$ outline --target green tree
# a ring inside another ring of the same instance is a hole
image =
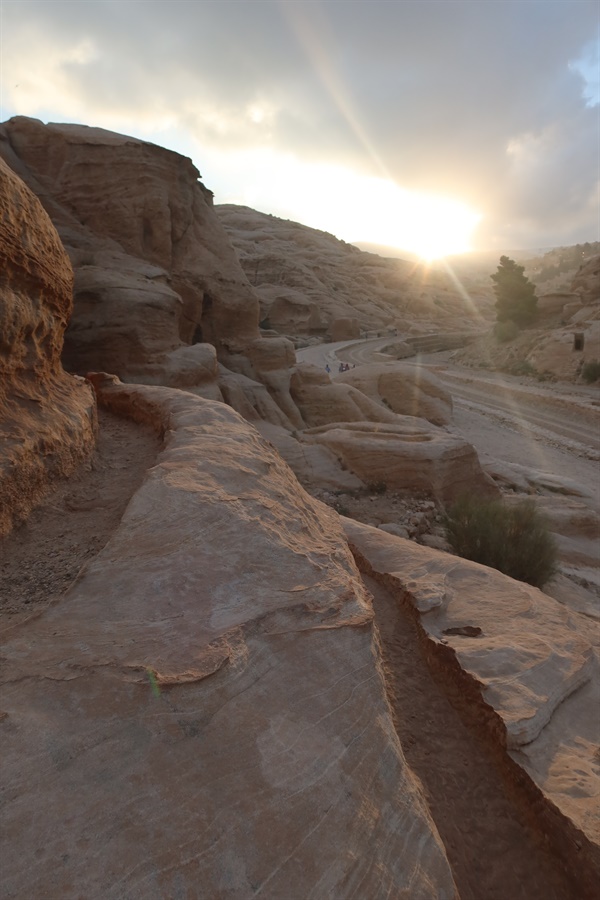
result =
[[[537,299],[534,285],[524,274],[524,268],[506,256],[502,256],[496,273],[490,276],[494,284],[494,291],[496,298],[497,322],[512,321],[520,326],[529,324],[534,320],[537,310]]]

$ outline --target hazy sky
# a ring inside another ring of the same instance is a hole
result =
[[[599,67],[600,5],[596,0],[275,0],[184,0],[0,0],[1,120],[20,113],[53,122],[82,122],[142,137],[191,156],[218,202],[241,203],[335,233],[346,240],[373,241],[433,252],[464,247],[471,229],[473,246],[497,250],[547,246],[599,239],[600,162]]]

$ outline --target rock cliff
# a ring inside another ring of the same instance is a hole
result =
[[[212,195],[199,180],[199,173],[189,159],[145,141],[82,125],[45,125],[36,120],[16,116],[0,127],[0,154],[39,197],[53,221],[70,256],[75,272],[73,315],[66,338],[64,362],[70,369],[83,372],[96,368],[116,373],[130,381],[171,384],[220,400],[216,358],[228,368],[260,383],[262,370],[268,370],[269,394],[289,412],[291,406],[286,383],[291,348],[284,339],[261,339],[258,329],[258,300],[212,207]],[[190,345],[207,344],[214,348],[190,350]]]
[[[90,453],[94,443],[95,404],[88,384],[63,372],[60,360],[64,333],[72,306],[72,269],[55,229],[40,203],[7,165],[0,162],[0,331],[0,536],[25,519],[32,507],[53,479],[68,474]]]

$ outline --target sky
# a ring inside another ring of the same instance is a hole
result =
[[[98,126],[149,140],[191,157],[218,203],[239,203],[329,232],[344,240],[388,245],[430,257],[469,250],[532,249],[600,240],[600,3],[591,0],[289,0],[0,0],[0,122],[15,115]]]

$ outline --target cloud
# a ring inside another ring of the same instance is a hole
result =
[[[3,0],[1,88],[4,110],[57,121],[78,121],[177,142],[173,149],[194,150],[197,167],[250,152],[297,161],[297,174],[313,166],[339,166],[363,178],[386,178],[402,189],[440,195],[485,212],[486,220],[481,240],[518,240],[536,244],[598,237],[598,111],[590,94],[598,16],[595,0],[463,2],[459,0],[405,0],[401,3],[371,2],[208,2],[101,0],[77,4],[49,0]],[[217,162],[218,180],[228,178]]]

